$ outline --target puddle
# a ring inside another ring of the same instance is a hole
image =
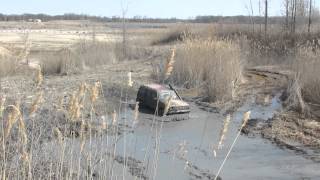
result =
[[[164,123],[161,132],[159,160],[155,165],[154,161],[156,152],[154,151],[156,138],[156,130],[151,131],[151,121],[146,119],[142,114],[142,119],[134,134],[127,136],[128,139],[135,139],[134,149],[136,149],[133,156],[142,161],[147,156],[148,173],[149,177],[154,175],[154,168],[157,168],[156,179],[191,179],[196,177],[190,176],[190,171],[195,171],[187,166],[186,162],[191,163],[199,169],[197,173],[206,172],[212,175],[216,173],[234,138],[241,123],[242,117],[244,112],[251,110],[252,114],[252,118],[258,118],[266,120],[272,117],[276,111],[281,108],[281,104],[279,100],[279,95],[273,98],[268,106],[256,105],[252,102],[247,103],[234,114],[230,126],[223,149],[217,151],[217,156],[215,159],[211,146],[217,143],[222,123],[223,117],[218,114],[210,113],[201,110],[193,104],[192,109],[191,118],[186,121],[168,123]],[[317,179],[320,175],[319,169],[320,165],[315,163],[300,156],[291,151],[281,149],[267,140],[258,137],[252,138],[245,136],[241,136],[238,141],[234,149],[221,174],[222,179],[255,179]],[[119,152],[124,149],[123,140],[119,142]],[[130,151],[131,147],[127,144],[126,148]],[[205,176],[200,179],[209,179]],[[156,124],[158,129],[161,124]]]
[[[236,136],[244,112],[252,110],[252,118],[258,118],[266,120],[272,117],[276,110],[282,108],[277,95],[268,106],[255,105],[253,101],[247,103],[236,112],[233,115],[223,148],[216,151],[217,156],[215,158],[211,146],[217,144],[224,117],[219,114],[207,112],[200,109],[194,104],[191,104],[192,111],[189,120],[165,123],[154,121],[152,115],[140,113],[140,120],[133,133],[124,133],[122,137],[116,144],[116,154],[119,160],[122,164],[114,166],[113,179],[119,179],[125,177],[125,179],[134,179],[140,174],[141,179],[157,179],[161,180],[174,179],[178,180],[193,179],[213,179],[219,168],[233,140]],[[320,164],[304,158],[289,150],[282,149],[265,139],[258,137],[251,138],[246,136],[240,136],[235,146],[220,175],[222,179],[244,179],[248,180],[265,179],[282,179],[286,180],[305,179],[319,179],[320,175]],[[106,149],[111,148],[109,141],[113,138],[105,136],[95,143],[103,142]],[[133,117],[133,112],[128,109],[123,117]],[[123,163],[124,156],[131,161]],[[123,164],[128,164],[124,168]],[[138,166],[136,168],[128,166]]]

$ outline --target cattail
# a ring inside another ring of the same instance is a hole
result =
[[[128,86],[131,87],[133,86],[132,76],[132,72],[128,72]]]
[[[79,119],[81,116],[81,110],[83,106],[79,101],[79,97],[78,96],[75,100],[74,107],[73,111],[74,110],[72,115],[73,119]]]
[[[231,83],[231,98],[234,99],[235,98],[235,94],[236,90],[235,92],[236,88],[236,81],[238,80],[233,80]]]
[[[76,100],[76,92],[74,92],[71,97],[69,101],[68,110],[70,114],[72,111],[73,111],[75,102]]]
[[[0,99],[0,117],[1,119],[3,114],[5,102],[6,101],[6,97],[4,96],[3,95]]]
[[[81,110],[82,106],[79,102],[79,100],[76,94],[78,93],[74,92],[69,102],[69,105],[68,110],[69,116],[71,120],[78,119],[81,115]]]
[[[58,109],[61,110],[63,109],[64,99],[64,97],[60,97],[58,101]]]
[[[14,106],[19,116],[20,114],[21,116],[20,105],[21,104],[20,100],[19,100],[15,101],[15,102]]]
[[[21,117],[20,107],[20,103],[17,101],[15,105],[11,105],[7,107],[12,109],[11,110],[8,115],[7,126],[5,130],[5,137],[6,139],[9,135],[13,126],[17,121],[19,117],[20,115]]]
[[[163,115],[166,115],[168,112],[171,105],[172,97],[171,95],[169,98],[168,97],[165,103],[165,106]]]
[[[24,162],[27,164],[29,164],[30,160],[29,155],[25,150],[24,147],[21,154],[21,158],[23,161]]]
[[[269,104],[270,100],[270,95],[266,95],[268,96],[265,96],[264,101],[264,105],[265,105]]]
[[[53,131],[54,131],[54,135],[57,137],[58,141],[58,142],[62,147],[63,141],[63,137],[61,132],[58,128],[54,128]]]
[[[20,137],[23,144],[26,145],[28,140],[25,126],[24,122],[20,109],[20,104],[18,100],[15,105],[7,106],[13,109],[11,111],[8,115],[8,121],[7,127],[5,131],[5,137],[6,139],[9,135],[14,124],[16,124],[16,123],[19,118],[19,127],[18,125],[19,133]]]
[[[79,119],[81,116],[81,110],[82,106],[79,104],[78,103],[75,109],[75,110],[74,114],[75,112],[74,117],[75,119]]]
[[[87,84],[86,83],[82,83],[79,87],[78,93],[78,97],[83,97],[85,94],[87,88]]]
[[[42,83],[43,81],[43,77],[40,65],[37,69],[36,86],[37,84],[38,88]]]
[[[229,123],[230,125],[231,116],[229,115],[227,115],[226,119],[224,121],[223,129],[221,129],[219,142],[218,144],[218,148],[221,148],[224,140],[225,138],[226,132],[227,134]]]
[[[243,119],[241,127],[241,129],[245,127],[249,119],[250,119],[251,111],[249,111],[245,113]]]
[[[134,123],[133,121],[134,126],[138,123],[139,109],[139,102],[136,102],[134,112]]]
[[[7,119],[8,117],[7,122],[7,126],[5,130],[5,137],[6,139],[9,135],[14,124],[16,119],[13,117],[13,113],[11,112],[9,113]]]
[[[101,117],[102,123],[101,128],[104,130],[108,129],[107,128],[107,124],[105,116],[103,116]]]
[[[215,149],[213,149],[213,156],[216,157],[217,157],[217,153]]]
[[[99,88],[101,87],[101,83],[97,81],[97,83],[96,81],[94,85],[91,89],[91,94],[90,99],[93,104],[97,99],[99,94]]]
[[[117,113],[115,109],[112,114],[112,124],[114,127],[117,123]]]
[[[76,93],[74,92],[71,97],[69,101],[68,107],[68,111],[69,117],[72,121],[73,118],[73,115],[75,110],[76,98]]]
[[[85,123],[82,119],[80,129],[80,136],[82,137],[84,135],[85,127]]]
[[[77,99],[77,105],[76,114],[76,118],[79,118],[81,115],[81,109],[82,109],[84,105],[83,106],[84,101],[84,97],[87,89],[87,85],[86,83],[82,83],[79,88]]]
[[[82,138],[79,140],[81,140],[80,145],[80,153],[82,153],[84,149],[85,143],[85,136],[84,135],[80,137]]]
[[[31,107],[30,114],[31,115],[36,112],[38,108],[40,103],[42,102],[43,98],[43,92],[40,92],[37,96],[37,97],[34,102],[33,102]]]
[[[19,132],[22,143],[25,145],[27,144],[28,139],[27,135],[24,121],[21,115],[20,114],[19,123]]]
[[[172,51],[170,58],[168,58],[166,65],[165,71],[165,75],[166,79],[170,76],[173,70],[174,62],[175,62],[175,58],[176,48],[173,48]]]

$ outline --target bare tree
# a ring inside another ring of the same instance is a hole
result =
[[[291,33],[295,33],[296,29],[296,23],[297,7],[297,0],[292,0],[291,7],[291,12],[292,10],[291,15],[292,13],[291,17],[292,21],[291,19]]]
[[[309,11],[308,26],[308,32],[309,34],[311,30],[312,16],[312,0],[310,0],[309,3]]]
[[[255,26],[254,28],[255,25],[253,17],[254,17],[254,12],[252,2],[252,0],[250,0],[250,7],[251,11],[251,15],[252,29],[254,34],[255,30]]]
[[[265,38],[267,35],[268,28],[267,30],[268,26],[268,0],[265,0]]]
[[[311,1],[309,0],[284,0],[285,16],[285,26],[288,31],[289,29],[291,33],[295,33],[297,25],[299,25],[304,24],[307,16],[307,13],[309,10],[307,1]]]
[[[259,0],[259,17],[262,16],[262,15],[261,10],[262,12],[261,7],[261,0]],[[259,20],[259,31],[260,35],[262,31],[262,25]]]
[[[287,31],[289,28],[289,11],[290,1],[289,0],[285,0],[285,17],[286,15],[285,22],[285,27]]]
[[[123,57],[124,59],[127,55],[127,31],[126,16],[128,11],[128,7],[129,7],[128,3],[123,4],[125,3],[122,1],[121,1],[122,17],[122,49]]]
[[[250,10],[249,8],[246,4],[245,6],[248,12],[252,27],[252,31],[254,34],[255,30],[255,26],[254,28],[255,25],[253,17],[254,16],[254,12],[252,2],[252,0],[250,0]]]

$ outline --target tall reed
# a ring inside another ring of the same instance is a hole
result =
[[[210,101],[227,100],[233,97],[235,86],[234,84],[238,85],[242,77],[242,64],[240,48],[235,42],[226,40],[225,41],[214,39],[206,39],[206,40],[195,38],[186,38],[182,47],[177,49],[177,53],[175,65],[175,71],[173,72],[171,80],[176,83],[188,87],[194,87],[199,88]]]

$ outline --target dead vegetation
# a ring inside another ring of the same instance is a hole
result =
[[[188,37],[192,36],[193,32],[192,34],[190,27],[186,26],[178,26],[176,27],[172,27],[166,30],[166,32],[156,36],[152,39],[155,39],[150,43],[153,45],[160,45],[172,43],[180,42],[184,40],[186,38],[184,37]]]
[[[295,60],[293,63],[293,68],[297,74],[301,87],[302,95],[305,101],[309,103],[316,104],[320,104],[320,78],[319,73],[320,63],[319,58],[320,60],[320,49],[313,49],[315,48],[311,46],[307,46],[299,49],[298,50]]]
[[[102,65],[111,63],[115,63],[117,61],[115,55],[114,45],[109,43],[99,42],[94,43],[90,42],[82,41],[70,48],[65,48],[56,52],[44,52],[40,53],[39,57],[42,70],[45,75],[50,75],[55,74],[66,75],[75,73],[79,73],[89,68],[93,68]]]
[[[207,101],[213,101],[228,100],[233,98],[235,89],[240,82],[242,77],[243,62],[241,59],[241,54],[239,46],[235,43],[231,41],[223,41],[215,39],[209,39],[205,40],[192,38],[186,38],[184,44],[177,48],[177,55],[174,69],[175,69],[170,80],[179,85],[189,88],[199,88],[200,92],[209,99]]]
[[[4,145],[0,149],[0,158],[2,162],[1,169],[1,174],[2,178],[14,179],[19,177],[35,179],[42,178],[65,178],[74,177],[82,178],[99,176],[105,178],[110,177],[111,170],[98,171],[97,168],[101,169],[114,161],[112,150],[107,147],[115,143],[124,131],[130,131],[130,126],[122,124],[114,114],[109,116],[105,108],[100,108],[107,106],[103,98],[103,92],[101,82],[83,83],[79,85],[78,89],[69,95],[60,97],[52,102],[42,103],[48,100],[49,94],[42,92],[41,87],[34,89],[37,93],[29,103],[26,98],[21,98],[12,103],[12,97],[1,96],[0,101],[0,115],[2,127],[0,131],[2,135],[1,142]],[[91,150],[88,144],[92,138],[97,139],[105,134],[114,135],[118,137],[103,143],[98,143],[96,149],[102,149],[99,152]],[[104,161],[100,162],[102,155],[108,155],[103,157]],[[94,166],[90,163],[98,163],[99,164]]]
[[[15,73],[16,71],[17,64],[15,60],[16,59],[14,59],[10,57],[1,57],[0,60],[0,77],[6,76],[7,75],[11,75]]]

